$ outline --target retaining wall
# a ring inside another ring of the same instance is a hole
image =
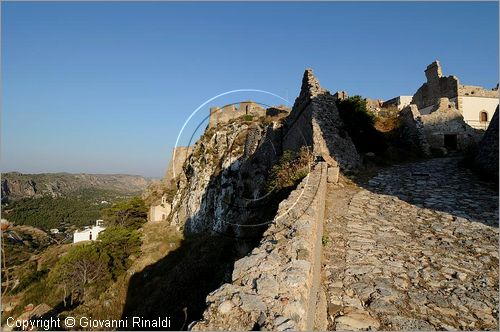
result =
[[[298,330],[313,330],[319,286],[323,222],[326,197],[327,165],[324,161],[315,165],[310,173],[279,207],[275,220],[264,234],[259,246],[254,249],[249,255],[235,262],[231,283],[222,286],[207,296],[207,308],[204,313],[203,319],[192,326],[192,330],[253,330],[257,329],[282,331],[287,329]]]

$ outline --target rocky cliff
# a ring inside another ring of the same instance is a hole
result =
[[[129,175],[74,174],[64,173],[23,174],[16,172],[2,173],[1,190],[2,202],[9,200],[32,197],[40,197],[46,195],[54,197],[65,195],[85,189],[95,189],[116,191],[122,193],[138,193],[145,189],[151,180],[141,176]]]
[[[179,175],[177,184],[178,190],[172,202],[173,211],[172,216],[172,223],[177,226],[182,227],[188,232],[197,233],[208,231],[222,232],[238,236],[242,235],[242,224],[248,225],[260,222],[264,216],[260,207],[270,203],[265,190],[266,177],[269,169],[275,163],[281,152],[279,141],[279,123],[269,124],[246,121],[241,118],[219,126],[209,128],[192,148],[191,153],[183,165],[183,172]]]

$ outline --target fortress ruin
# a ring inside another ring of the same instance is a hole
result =
[[[498,85],[493,89],[489,90],[479,86],[462,85],[457,77],[452,75],[447,77],[443,76],[441,66],[437,60],[427,66],[425,73],[427,82],[422,85],[413,96],[411,103],[416,105],[421,115],[429,114],[439,102],[440,98],[448,98],[450,102],[454,103],[456,108],[462,115],[466,123],[473,128],[486,130],[499,103]]]
[[[210,108],[209,127],[214,127],[221,123],[226,123],[232,120],[246,115],[259,118],[259,117],[274,116],[280,113],[288,113],[289,111],[286,106],[281,106],[265,108],[264,109],[263,105],[252,101],[244,101],[244,102],[229,104],[222,107],[214,107]]]

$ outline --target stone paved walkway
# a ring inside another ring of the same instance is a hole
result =
[[[479,182],[466,170],[459,168],[457,159],[443,158],[424,162],[393,167],[382,172],[371,180],[366,188],[351,186],[337,189],[331,188],[325,225],[324,238],[323,284],[326,291],[328,304],[329,330],[433,330],[437,329],[498,330],[498,196]]]

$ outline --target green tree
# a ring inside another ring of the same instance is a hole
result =
[[[133,197],[127,200],[116,203],[111,208],[104,210],[103,214],[103,218],[107,224],[113,226],[113,225],[118,226],[128,227],[136,229],[141,227],[141,225],[147,221],[147,215],[148,209],[143,200],[139,197]]]
[[[78,300],[84,300],[90,288],[101,288],[109,281],[110,275],[108,271],[109,257],[102,252],[100,252],[94,244],[83,244],[71,248],[58,262],[49,274],[50,283],[54,286],[58,286],[62,289],[63,301],[66,306],[66,297],[70,294],[71,302],[76,294]]]
[[[345,127],[348,133],[359,152],[380,152],[386,149],[386,143],[382,134],[376,130],[374,125],[375,121],[375,117],[372,112],[368,111],[366,101],[360,96],[356,95],[343,100],[337,101],[337,106]]]
[[[137,255],[140,251],[141,240],[140,233],[136,230],[120,226],[112,226],[99,233],[99,242],[97,243],[98,249],[109,257],[109,270],[116,281],[117,277],[128,269],[130,265],[130,261],[129,257],[132,255]]]

